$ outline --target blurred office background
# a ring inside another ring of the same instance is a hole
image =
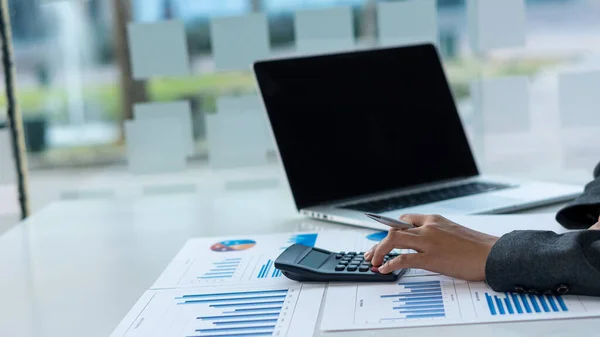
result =
[[[578,183],[590,178],[592,166],[600,159],[600,94],[600,2],[594,0],[219,0],[10,0],[18,85],[17,93],[23,114],[28,151],[31,202],[34,212],[56,200],[120,198],[125,202],[161,194],[244,193],[271,190],[290,198],[248,66],[253,60],[270,57],[367,48],[432,41],[437,44],[481,169],[485,172]],[[18,208],[5,117],[6,97],[2,94],[0,104],[0,232],[18,221]]]

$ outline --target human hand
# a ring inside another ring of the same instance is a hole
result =
[[[599,216],[598,222],[589,228],[589,230],[600,230],[600,218]]]
[[[457,224],[438,215],[403,215],[400,219],[413,224],[417,227],[405,230],[391,229],[385,239],[375,246],[365,254],[365,259],[371,262],[380,273],[386,274],[398,269],[409,268],[418,268],[469,281],[485,281],[485,266],[487,258],[493,246],[499,238],[472,230]],[[385,255],[395,248],[411,249],[417,252],[413,254],[402,254],[381,266]]]

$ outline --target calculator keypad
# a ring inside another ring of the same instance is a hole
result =
[[[340,252],[335,255],[335,259],[338,260],[338,264],[334,267],[336,272],[356,272],[365,273],[370,271],[373,266],[370,262],[364,259],[364,252],[357,253],[355,252]],[[400,255],[395,253],[391,253],[386,255],[384,259],[384,263]]]

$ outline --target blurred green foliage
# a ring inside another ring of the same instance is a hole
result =
[[[223,72],[206,74],[184,78],[173,78],[155,79],[147,81],[147,90],[152,101],[170,101],[184,99],[197,98],[202,101],[202,109],[206,112],[210,113],[215,111],[216,98],[221,95],[246,93],[255,91],[251,74],[247,72]],[[458,100],[469,96],[469,86],[470,82],[482,76],[486,78],[517,75],[531,76],[543,69],[557,64],[560,60],[552,59],[538,59],[507,61],[488,61],[483,66],[473,59],[463,59],[446,62],[445,67],[455,95]],[[53,115],[53,120],[67,120],[67,93],[65,88],[53,88],[49,89],[37,88],[24,89],[18,90],[18,99],[25,118],[47,113],[50,105],[58,108],[59,112]],[[86,102],[100,107],[103,120],[116,121],[120,120],[121,94],[118,84],[103,84],[101,85],[89,85],[84,88],[84,98]],[[0,106],[5,106],[6,100],[4,95],[0,95]]]
[[[203,102],[203,109],[210,112],[215,110],[216,97],[227,94],[245,93],[253,91],[254,86],[252,76],[248,73],[229,72],[225,73],[215,73],[192,77],[166,79],[154,79],[147,82],[147,89],[151,100],[162,102],[194,97],[201,98]],[[63,88],[44,89],[40,88],[20,89],[17,94],[20,106],[25,118],[47,114],[50,105],[59,107],[60,112],[52,117],[59,120],[67,118],[67,91]],[[104,84],[102,85],[90,85],[83,89],[84,100],[88,103],[99,105],[103,114],[103,119],[110,121],[119,121],[121,108],[121,90],[117,84]],[[6,106],[6,100],[5,96],[0,96],[0,106]]]

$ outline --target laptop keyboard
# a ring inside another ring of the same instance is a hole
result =
[[[340,208],[372,213],[381,213],[394,210],[422,205],[451,199],[479,194],[508,188],[512,187],[510,185],[496,184],[477,182],[473,182],[464,184],[411,194],[357,203],[344,206]]]

